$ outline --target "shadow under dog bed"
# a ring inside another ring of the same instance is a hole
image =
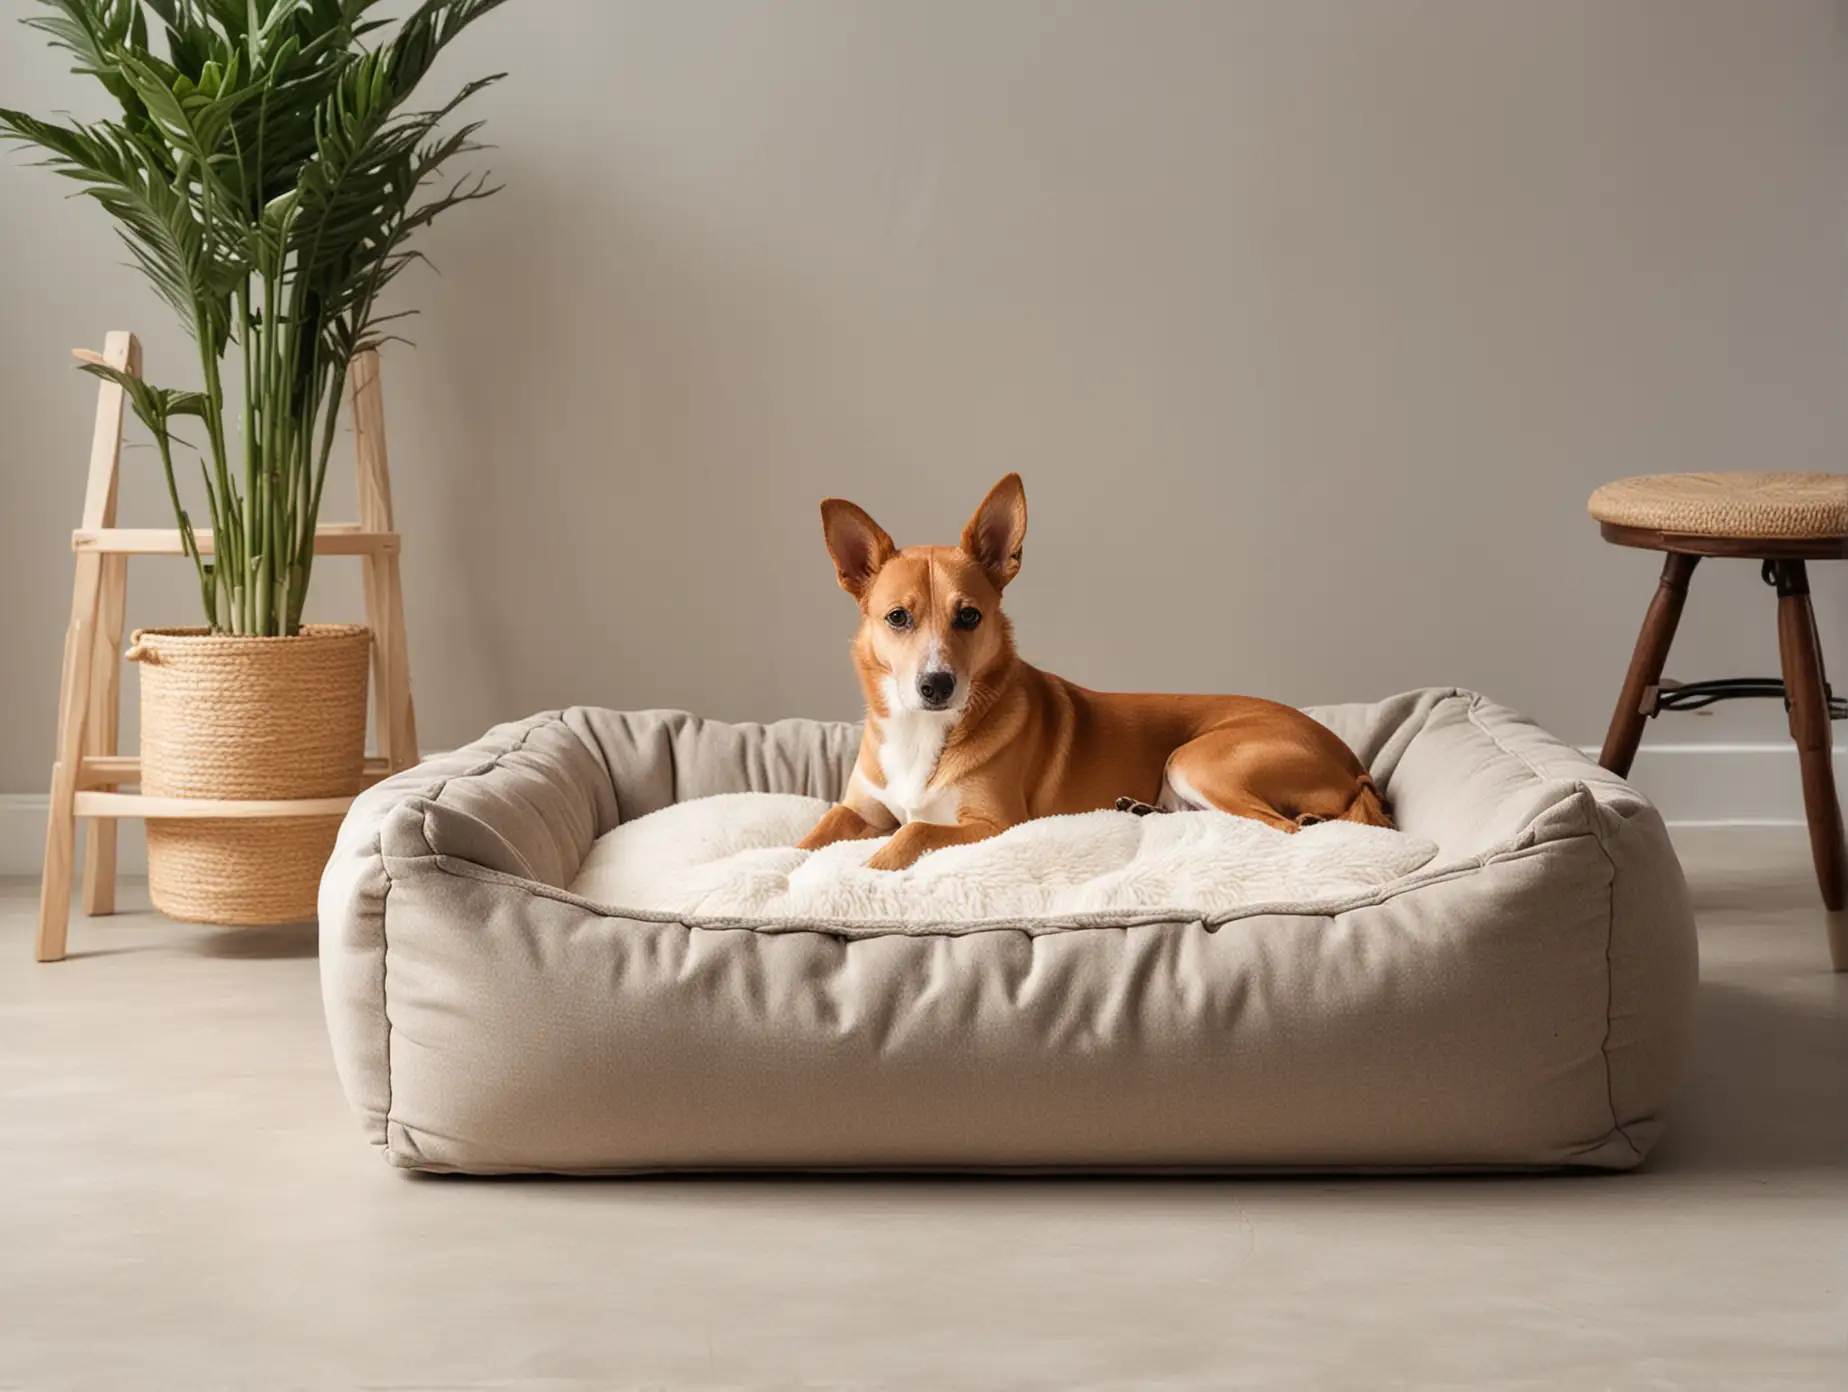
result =
[[[1682,874],[1657,813],[1635,790],[1520,716],[1468,692],[1429,689],[1374,704],[1312,708],[1368,765],[1404,831],[1437,844],[1437,855],[1411,874],[1340,897],[1251,905],[1219,913],[1149,911],[933,923],[689,918],[593,903],[567,890],[601,834],[677,801],[742,790],[836,797],[859,748],[857,725],[807,721],[734,726],[673,712],[621,713],[582,707],[528,718],[375,786],[351,810],[321,887],[321,972],[336,1065],[368,1137],[395,1166],[429,1171],[610,1173],[675,1169],[1381,1170],[1636,1166],[1655,1142],[1686,1053],[1697,964],[1693,924]]]

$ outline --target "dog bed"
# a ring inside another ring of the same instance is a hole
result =
[[[1436,690],[1310,711],[1354,747],[1391,803],[1402,834],[1339,826],[1263,835],[1289,844],[1246,874],[1188,876],[1173,855],[1147,899],[1096,897],[1097,858],[1059,885],[972,885],[944,857],[1010,855],[1009,838],[1045,849],[1068,821],[1122,841],[1119,869],[1150,848],[1209,834],[1218,814],[1102,814],[1030,824],[982,846],[940,852],[890,880],[953,881],[890,917],[892,888],[860,886],[849,858],[819,900],[791,892],[800,866],[773,865],[768,896],[700,893],[699,876],[738,854],[793,855],[785,836],[841,787],[857,753],[858,726],[807,721],[732,726],[677,713],[567,709],[518,722],[369,789],[350,812],[321,887],[322,982],[337,1067],[367,1136],[394,1166],[428,1171],[613,1173],[670,1169],[1467,1169],[1636,1166],[1655,1141],[1686,1051],[1697,955],[1685,885],[1658,815],[1636,791],[1516,714],[1468,692]],[[1345,847],[1350,831],[1387,839]]]

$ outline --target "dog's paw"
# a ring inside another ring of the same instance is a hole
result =
[[[864,868],[877,871],[898,871],[908,868],[915,858],[906,856],[902,852],[898,855],[893,855],[889,844],[864,861]]]
[[[1141,816],[1159,813],[1163,810],[1158,807],[1128,796],[1117,798],[1115,805],[1115,810]]]

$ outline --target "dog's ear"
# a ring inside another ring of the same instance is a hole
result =
[[[998,591],[1017,575],[1021,566],[1027,520],[1024,486],[1018,473],[1010,473],[991,489],[964,530],[961,545],[963,550],[980,564]]]
[[[857,600],[861,598],[880,569],[895,551],[893,540],[863,509],[845,499],[829,498],[821,502],[821,512],[827,548],[836,565],[838,581],[843,589]]]

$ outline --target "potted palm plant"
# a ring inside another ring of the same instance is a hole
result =
[[[410,239],[446,210],[493,193],[483,176],[454,178],[451,164],[475,150],[478,122],[449,126],[456,108],[500,75],[470,80],[440,103],[411,108],[409,99],[446,45],[502,0],[424,0],[395,26],[375,16],[380,0],[40,0],[50,12],[24,20],[76,57],[75,71],[99,82],[120,112],[93,123],[51,121],[0,107],[0,136],[28,145],[107,210],[139,267],[195,340],[202,380],[192,388],[161,387],[93,359],[83,369],[117,383],[155,443],[185,552],[197,572],[204,626],[140,631],[129,656],[142,662],[143,791],[167,795],[257,798],[338,797],[358,791],[363,762],[369,634],[363,628],[303,624],[323,485],[351,360],[388,337],[380,295],[417,257]],[[157,907],[176,917],[219,923],[286,922],[309,917],[337,819],[150,822],[150,890]],[[193,518],[210,523],[211,546],[201,547]],[[197,478],[181,459],[196,454]]]

